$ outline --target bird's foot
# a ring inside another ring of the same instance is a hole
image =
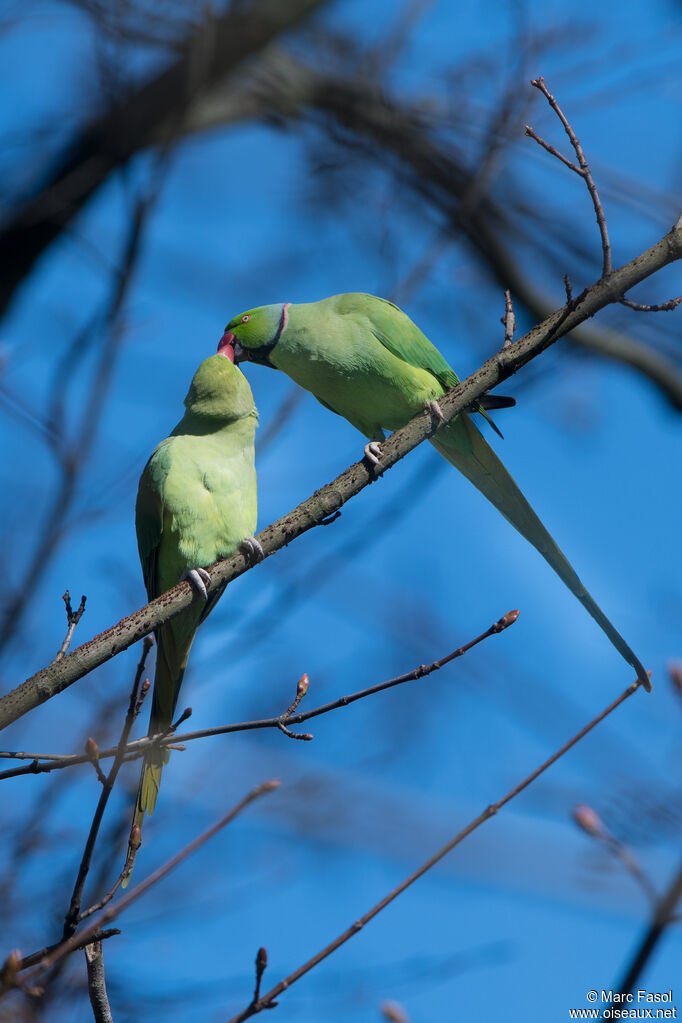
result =
[[[383,470],[380,459],[381,451],[381,444],[377,441],[369,441],[364,447],[364,456],[377,473],[381,473]]]
[[[438,402],[434,399],[433,399],[426,402],[425,408],[434,418],[438,419],[441,424],[446,422],[446,419]]]
[[[265,556],[262,546],[254,537],[246,537],[239,546],[247,561],[254,565],[264,560]]]
[[[189,581],[197,594],[205,601],[207,600],[207,593],[206,586],[211,580],[210,574],[203,568],[196,568],[187,570],[182,574],[181,579]]]

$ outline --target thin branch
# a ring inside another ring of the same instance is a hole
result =
[[[502,617],[481,634],[442,658],[427,665],[422,664],[406,673],[358,691],[307,711],[295,713],[309,686],[308,675],[304,674],[298,683],[296,699],[282,715],[199,730],[170,737],[166,732],[136,740],[128,744],[125,749],[126,759],[138,759],[152,746],[169,747],[171,742],[187,742],[208,737],[245,731],[272,728],[279,728],[293,738],[302,738],[299,734],[282,729],[282,725],[300,724],[312,718],[326,714],[393,687],[423,678],[445,666],[491,636],[498,634],[516,622],[519,615],[518,610],[512,610]],[[88,756],[71,754],[61,755],[54,754],[42,755],[2,751],[0,757],[31,759],[31,765],[0,773],[0,780],[25,774],[44,773],[82,764],[87,761]],[[104,759],[118,754],[119,746],[98,751],[99,758]],[[40,759],[46,760],[45,764],[37,764]]]
[[[662,303],[654,305],[640,303],[624,298],[620,300],[620,304],[627,306],[629,308],[639,312],[651,312],[672,311],[682,303],[682,295]]]
[[[67,589],[61,598],[64,602],[67,618],[67,631],[61,646],[53,661],[61,660],[67,652],[69,646],[76,627],[84,614],[86,602],[86,596],[82,595],[78,609],[74,612],[71,604],[69,590]]]
[[[503,346],[505,348],[509,347],[512,343],[516,325],[516,322],[510,289],[505,289],[504,293],[505,299],[505,313],[501,320],[505,330]]]
[[[675,226],[654,246],[583,292],[570,308],[563,306],[511,346],[498,352],[469,377],[438,400],[446,422],[466,409],[483,394],[505,380],[558,339],[663,267],[682,258],[682,213]],[[128,647],[183,611],[194,599],[190,582],[182,581],[156,599],[69,654],[57,664],[44,668],[0,699],[0,730]],[[375,481],[375,475],[363,460],[349,467],[331,483],[321,488],[293,511],[262,531],[257,537],[266,558],[335,514],[345,503]],[[387,471],[420,443],[431,436],[440,425],[428,411],[418,415],[404,427],[392,434],[382,445],[382,467]],[[210,567],[209,594],[220,589],[252,567],[250,560],[241,552]]]
[[[48,969],[76,949],[92,942],[97,934],[104,926],[115,919],[134,902],[160,881],[177,866],[213,837],[253,802],[260,797],[277,789],[281,783],[276,780],[264,782],[252,790],[221,819],[187,845],[179,852],[114,904],[109,906],[99,918],[87,928],[74,934],[67,940],[61,942],[50,950],[24,979],[28,982],[43,971]]]
[[[114,1023],[107,994],[101,941],[95,941],[85,946],[84,953],[86,958],[88,991],[94,1016],[95,1023]]]
[[[55,943],[46,947],[20,959],[17,970],[22,971],[38,964],[47,956],[57,949],[61,943]],[[120,935],[121,931],[117,928],[110,928],[95,933],[86,938],[76,946],[76,950],[83,948],[95,941],[102,941],[114,936]]]
[[[273,1007],[274,1000],[297,981],[359,932],[376,916],[416,881],[431,869],[467,837],[516,797],[626,700],[641,686],[639,680],[632,684],[616,699],[549,758],[497,802],[490,805],[447,843],[367,912],[328,945],[281,981],[267,993],[251,1003],[241,1012],[231,1018],[228,1023],[241,1023],[260,1012]]]
[[[152,638],[148,637],[144,641],[140,660],[137,666],[126,715],[113,763],[108,775],[103,781],[102,789],[89,831],[65,921],[62,940],[70,938],[75,932],[79,919],[83,891],[104,812],[119,771],[125,759],[126,747],[131,730],[140,708],[139,696],[140,684],[147,656],[153,644]]]
[[[603,260],[602,276],[605,277],[612,272],[612,263],[611,248],[604,210],[587,161],[579,141],[572,127],[563,113],[556,100],[547,88],[543,76],[531,81],[531,85],[539,90],[545,97],[560,120],[577,156],[579,167],[577,167],[540,139],[530,128],[526,126],[526,134],[530,135],[555,156],[584,179],[592,201],[601,237]]]

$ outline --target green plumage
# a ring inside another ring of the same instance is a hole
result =
[[[241,371],[222,355],[214,355],[199,366],[185,401],[186,413],[168,438],[157,446],[141,475],[136,506],[136,526],[139,554],[148,597],[150,601],[176,584],[187,570],[207,567],[235,552],[243,541],[255,532],[257,507],[254,444],[257,414],[251,390]],[[220,597],[221,592],[213,593],[205,603],[197,595],[189,608],[156,630],[157,658],[149,730],[151,736],[171,725],[194,634]],[[144,759],[134,823],[140,825],[145,812],[152,814],[156,801],[163,766],[169,754],[155,751]]]
[[[314,303],[264,306],[239,315],[228,324],[226,338],[233,337],[237,356],[282,370],[326,406],[343,417],[370,439],[380,441],[385,431],[398,429],[459,382],[457,377],[439,351],[400,309],[386,300],[365,294],[355,293],[334,296]],[[461,414],[431,437],[431,443],[449,462],[459,469],[539,552],[597,622],[617,650],[635,670],[641,683],[650,690],[648,675],[636,655],[594,601],[497,456],[478,431],[469,415]]]

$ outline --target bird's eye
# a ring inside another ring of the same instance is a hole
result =
[[[242,320],[241,321],[242,323],[246,323],[250,320],[250,316],[247,314],[246,314],[242,316]]]

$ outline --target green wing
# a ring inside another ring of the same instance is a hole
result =
[[[352,297],[361,300],[355,304],[359,313],[369,318],[373,335],[395,356],[408,364],[432,373],[447,391],[459,383],[459,379],[440,352],[402,310],[387,300],[372,295],[358,295]],[[478,405],[477,410],[501,438],[501,433],[491,418],[482,406]]]
[[[406,314],[391,302],[375,296],[359,294],[352,296],[349,312],[354,311],[356,315],[364,316],[369,320],[372,333],[393,355],[412,366],[425,370],[433,374],[446,389],[450,389],[460,381],[443,356]]]
[[[158,568],[159,550],[163,528],[163,506],[158,487],[154,485],[153,473],[155,453],[147,463],[140,479],[136,505],[136,517],[135,521],[139,554],[145,586],[150,601],[159,595]]]

